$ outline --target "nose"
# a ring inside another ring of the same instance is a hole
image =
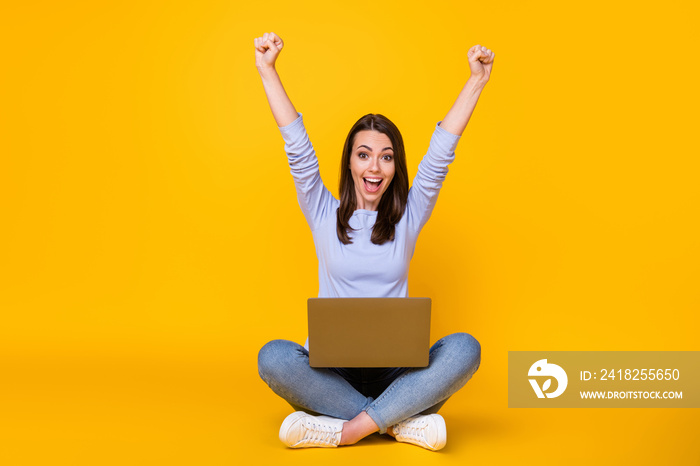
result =
[[[369,170],[373,172],[379,172],[379,159],[375,157],[376,158],[372,158],[370,163]]]

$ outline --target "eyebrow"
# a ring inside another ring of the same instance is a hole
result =
[[[359,145],[357,149],[363,148],[363,147],[367,149],[371,152],[374,151],[369,146],[363,145]],[[386,147],[382,149],[382,151],[391,150],[393,151],[393,148],[391,147]]]

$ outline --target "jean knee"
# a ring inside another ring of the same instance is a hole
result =
[[[481,357],[481,344],[473,336],[467,333],[456,333],[449,336],[451,343],[455,346],[455,351],[463,357],[465,363],[472,372],[474,372],[479,368]]]
[[[258,369],[260,377],[267,382],[270,377],[274,377],[277,370],[285,364],[285,360],[294,350],[297,344],[286,340],[279,340],[273,340],[265,344],[260,350],[258,354]]]

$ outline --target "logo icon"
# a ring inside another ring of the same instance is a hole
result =
[[[561,395],[566,389],[568,382],[568,378],[565,371],[559,366],[555,364],[547,363],[547,359],[541,359],[533,364],[529,369],[528,376],[533,377],[549,377],[544,382],[541,389],[536,378],[532,378],[528,379],[538,398],[555,398]],[[557,381],[556,391],[551,392],[547,392],[551,385],[552,377]]]

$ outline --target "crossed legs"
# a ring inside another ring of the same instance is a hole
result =
[[[417,414],[435,413],[451,395],[464,386],[480,365],[480,343],[470,335],[465,333],[455,333],[439,340],[431,347],[428,367],[403,370],[376,399],[360,392],[336,370],[325,368],[310,368],[308,358],[308,351],[299,344],[284,340],[275,340],[268,343],[260,350],[258,358],[259,374],[272,390],[296,408],[312,413],[348,420],[344,425],[340,444],[352,444],[376,431],[392,434],[391,427],[397,423]]]

